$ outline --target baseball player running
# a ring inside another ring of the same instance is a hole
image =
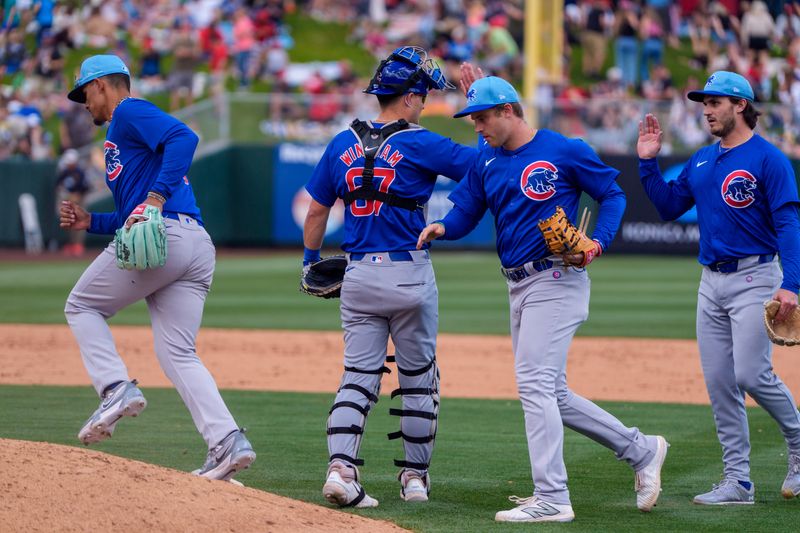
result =
[[[106,181],[113,194],[116,210],[111,213],[89,213],[73,202],[63,201],[60,210],[60,227],[112,235],[118,228],[136,223],[137,217],[128,214],[141,211],[145,204],[161,209],[166,222],[168,257],[163,267],[143,270],[124,270],[117,267],[115,247],[113,242],[97,257],[80,278],[67,299],[65,310],[67,320],[77,340],[86,369],[101,400],[100,406],[81,428],[78,437],[86,445],[99,442],[111,436],[118,421],[124,416],[136,416],[148,405],[135,380],[131,380],[116,348],[106,320],[122,309],[144,298],[150,313],[157,357],[162,368],[177,389],[209,449],[205,465],[194,473],[208,478],[227,480],[254,461],[256,454],[224,403],[213,379],[196,354],[195,341],[215,266],[215,249],[206,231],[187,175],[198,139],[187,126],[146,101],[130,97],[130,71],[119,57],[112,55],[96,55],[85,60],[69,99],[84,104],[97,125],[109,122],[105,143]]]
[[[724,477],[711,491],[694,497],[694,503],[708,505],[753,504],[754,487],[750,477],[750,443],[744,396],[746,392],[776,420],[787,443],[789,471],[782,486],[783,497],[792,498],[800,494],[800,414],[790,391],[772,370],[772,349],[763,324],[763,302],[772,299],[782,302],[776,320],[784,320],[797,305],[800,274],[800,221],[797,214],[798,194],[793,169],[785,155],[754,131],[759,114],[753,105],[754,92],[745,78],[732,72],[719,71],[710,76],[703,90],[688,93],[688,99],[702,103],[710,132],[721,141],[694,153],[676,180],[665,183],[655,159],[661,148],[663,133],[656,117],[649,113],[640,124],[637,148],[640,161],[640,176],[646,192],[664,220],[674,220],[696,204],[700,234],[699,262],[704,266],[699,287],[696,326],[701,363],[723,453]],[[783,271],[775,255],[779,250]]]
[[[395,49],[378,67],[365,93],[376,95],[381,111],[374,121],[356,121],[333,138],[305,188],[313,198],[304,225],[304,266],[318,261],[329,211],[339,197],[345,202],[345,235],[342,247],[349,259],[342,287],[340,311],[344,336],[344,374],[327,422],[328,445],[330,460],[322,496],[338,506],[375,507],[379,501],[366,494],[360,483],[358,466],[364,463],[358,456],[368,413],[378,399],[390,335],[394,346],[400,388],[390,395],[402,397],[402,409],[391,409],[389,413],[400,417],[400,430],[388,436],[403,441],[405,459],[394,461],[400,469],[401,498],[406,501],[427,501],[430,488],[429,468],[436,433],[439,404],[439,373],[435,358],[438,317],[438,294],[428,249],[415,250],[417,235],[425,224],[422,206],[430,199],[438,174],[460,180],[477,156],[477,150],[460,145],[417,125],[429,91],[453,88],[423,49],[408,46]]]
[[[459,239],[474,228],[488,208],[495,217],[498,253],[507,282],[510,302],[511,333],[518,389],[523,408],[534,487],[531,498],[510,497],[516,507],[496,513],[496,521],[521,522],[567,522],[574,519],[563,456],[563,425],[607,446],[634,469],[637,506],[641,511],[651,511],[660,494],[660,472],[669,446],[663,437],[645,435],[636,428],[625,427],[617,418],[568,388],[565,372],[568,347],[576,330],[588,315],[590,282],[585,269],[569,266],[573,262],[586,264],[608,247],[616,232],[625,206],[625,196],[615,181],[618,171],[603,164],[590,147],[581,141],[568,139],[550,130],[530,128],[525,121],[517,93],[509,83],[495,76],[475,80],[471,65],[464,64],[461,69],[468,106],[454,116],[471,116],[484,148],[472,169],[449,196],[455,207],[443,219],[427,226],[419,236],[418,247],[436,238]],[[594,236],[596,252],[588,257],[569,255],[564,259],[551,255],[535,223],[552,215],[558,205],[574,220],[582,191],[601,203]]]

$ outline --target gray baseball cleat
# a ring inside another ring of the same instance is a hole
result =
[[[357,468],[338,461],[335,461],[329,465],[327,478],[322,490],[324,498],[331,503],[343,507],[369,508],[378,506],[379,502],[375,499],[368,495],[358,481],[359,475]]]
[[[669,445],[667,441],[661,436],[656,436],[657,442],[657,449],[651,461],[645,467],[635,472],[635,489],[637,496],[637,508],[644,512],[649,512],[655,506],[661,491],[661,470],[664,463]]]
[[[99,442],[112,436],[117,422],[124,416],[137,417],[147,405],[147,401],[137,386],[137,380],[121,382],[113,388],[105,393],[99,407],[85,423],[79,432],[78,437],[81,442],[87,445]]]
[[[754,504],[754,486],[752,482],[749,490],[742,486],[741,483],[733,479],[725,478],[718,485],[714,485],[711,491],[706,493],[695,496],[692,503],[703,505],[750,505]]]
[[[788,472],[782,486],[782,494],[784,498],[791,499],[800,495],[800,453],[794,453],[790,452],[788,459]]]
[[[249,441],[244,435],[245,429],[233,431],[208,452],[207,458],[203,467],[192,472],[193,474],[211,479],[228,481],[240,471],[249,468],[257,457]]]
[[[575,515],[570,504],[557,504],[543,501],[536,496],[532,496],[527,498],[522,498],[515,496],[510,496],[509,500],[518,505],[513,509],[502,511],[496,513],[495,520],[501,522],[569,522],[573,520]]]

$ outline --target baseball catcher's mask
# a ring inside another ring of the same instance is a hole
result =
[[[438,90],[452,89],[456,87],[447,81],[440,67],[434,60],[427,57],[427,53],[423,48],[412,46],[405,46],[396,49],[385,59],[379,65],[365,93],[379,95],[400,95],[409,92],[424,95],[430,90]]]

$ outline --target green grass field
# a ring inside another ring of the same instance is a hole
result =
[[[709,408],[701,406],[606,403],[602,404],[626,422],[648,432],[661,432],[672,444],[663,472],[663,492],[659,504],[650,515],[636,510],[632,470],[608,450],[575,433],[566,431],[565,453],[576,520],[570,524],[536,525],[535,530],[611,532],[628,531],[792,531],[798,510],[796,503],[783,501],[779,487],[785,474],[784,450],[776,426],[762,410],[751,410],[753,480],[757,490],[755,507],[707,508],[691,505],[691,498],[720,478],[721,462]],[[518,402],[443,399],[432,472],[432,501],[417,506],[400,502],[393,458],[400,458],[401,444],[385,439],[385,433],[396,430],[398,419],[387,415],[391,401],[384,396],[371,415],[361,453],[367,464],[361,470],[366,488],[381,503],[377,509],[357,511],[364,516],[387,519],[420,532],[520,531],[534,528],[517,525],[504,526],[493,522],[494,512],[510,507],[507,495],[529,495],[532,489],[521,410]],[[259,457],[252,468],[238,477],[248,486],[323,505],[320,492],[328,459],[324,434],[326,415],[333,395],[225,391],[224,396],[237,419],[246,424]],[[187,471],[202,465],[205,448],[176,392],[168,389],[144,389],[150,405],[140,418],[123,421],[111,439],[92,448],[106,452]],[[90,388],[4,386],[0,388],[0,436],[75,445],[77,429],[96,406],[96,398]]]
[[[632,471],[605,448],[573,432],[566,431],[565,452],[576,519],[573,523],[535,527],[545,531],[791,531],[798,512],[798,502],[784,502],[778,491],[786,470],[785,447],[776,425],[762,409],[750,410],[753,476],[757,491],[756,507],[707,508],[691,505],[691,498],[719,481],[722,465],[710,407],[666,404],[602,403],[627,424],[665,435],[672,445],[664,471],[664,490],[657,508],[648,516],[636,510]],[[520,402],[443,398],[432,472],[433,486],[432,501],[423,505],[401,504],[392,458],[400,458],[401,446],[384,435],[397,429],[398,419],[387,415],[389,406],[398,403],[384,396],[373,411],[360,455],[367,461],[362,471],[368,491],[382,502],[378,509],[358,511],[362,515],[390,520],[419,532],[469,532],[527,530],[526,526],[505,526],[492,522],[495,511],[511,507],[507,495],[529,495],[532,489]],[[590,319],[579,331],[583,335],[692,338],[699,267],[693,258],[608,256],[589,267],[593,283]],[[327,457],[324,427],[333,394],[305,394],[229,391],[223,393],[238,421],[247,426],[260,459],[240,478],[249,486],[319,504]],[[278,328],[332,330],[339,329],[337,302],[313,299],[298,292],[298,255],[286,253],[253,257],[221,256],[204,320],[205,327]],[[434,258],[440,292],[441,331],[456,333],[507,334],[508,311],[505,286],[495,254],[436,251]],[[204,445],[174,389],[144,389],[150,404],[142,417],[121,423],[113,439],[94,447],[101,451],[188,471],[198,467],[204,460]],[[76,432],[98,402],[90,387],[28,387],[0,385],[0,436],[77,445]],[[64,323],[62,309],[68,292],[87,264],[83,261],[0,262],[0,323]],[[146,308],[140,304],[122,312],[112,320],[117,324],[147,324]]]
[[[701,269],[692,257],[608,256],[591,265],[590,272],[593,283],[590,319],[579,329],[579,335],[675,338],[694,338],[696,292]],[[219,257],[213,286],[206,305],[203,325],[207,327],[331,330],[339,329],[338,301],[314,299],[299,293],[299,254],[286,254],[252,257]],[[499,273],[499,262],[495,254],[436,251],[433,255],[440,296],[440,331],[454,333],[508,334],[508,303],[505,281]],[[0,293],[4,297],[0,309],[0,322],[41,323],[64,323],[63,308],[66,297],[88,262],[74,261],[0,262]],[[112,322],[118,324],[149,324],[145,304],[140,303],[121,312]]]

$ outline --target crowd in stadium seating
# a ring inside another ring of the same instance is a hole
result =
[[[311,120],[324,122],[353,111],[326,94],[357,94],[363,86],[346,60],[317,67],[290,63],[288,51],[295,44],[284,16],[298,10],[320,20],[354,23],[350,38],[381,58],[399,44],[414,44],[425,47],[446,66],[450,78],[457,79],[459,62],[472,60],[488,72],[519,81],[522,71],[523,0],[93,0],[86,2],[47,0],[4,0],[0,36],[0,145],[0,158],[48,159],[90,141],[96,132],[82,106],[69,104],[64,95],[75,73],[65,71],[65,58],[70,48],[106,49],[123,57],[133,69],[137,94],[169,93],[171,110],[191,104],[196,96],[230,89],[248,91],[254,80],[265,81],[276,93],[297,92],[313,96],[307,110],[299,110],[288,100],[273,99],[275,115],[290,118],[301,111]],[[644,110],[661,102],[676,147],[692,147],[707,140],[700,107],[686,104],[683,92],[704,82],[702,73],[677,88],[664,60],[672,47],[691,46],[685,69],[696,73],[723,69],[739,71],[751,81],[760,102],[778,102],[764,117],[765,123],[781,134],[779,143],[792,157],[800,157],[796,140],[800,134],[800,2],[785,0],[756,1],[720,0],[564,0],[565,72],[577,61],[590,85],[572,83],[568,75],[563,84],[541,87],[538,96],[543,124],[573,136],[582,136],[601,151],[630,152],[637,124]],[[60,117],[60,130],[54,139],[42,126],[49,117]]]

